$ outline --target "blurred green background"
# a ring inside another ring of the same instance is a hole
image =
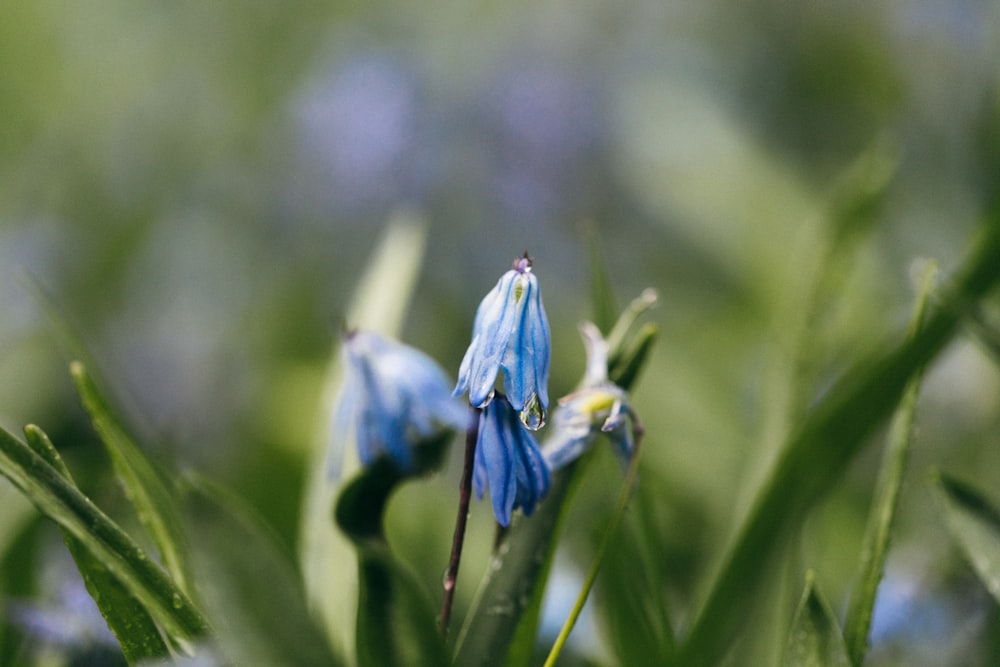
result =
[[[598,2],[484,3],[156,2],[0,2],[0,425],[16,433],[28,421],[45,427],[93,496],[113,513],[121,498],[66,375],[67,353],[29,284],[37,281],[85,343],[138,436],[156,459],[219,477],[247,497],[294,550],[305,466],[323,375],[347,302],[387,219],[399,211],[416,211],[430,224],[427,256],[401,338],[429,352],[454,376],[468,341],[475,306],[515,256],[529,250],[542,285],[553,336],[552,396],[568,393],[584,369],[576,322],[590,316],[586,231],[596,229],[620,304],[650,285],[660,292],[661,339],[633,397],[648,433],[640,498],[659,523],[667,606],[684,627],[775,449],[800,414],[859,352],[901,335],[912,304],[911,263],[926,256],[952,269],[1000,184],[1000,10],[994,2]],[[1000,494],[1000,376],[994,359],[963,338],[932,368],[918,411],[919,431],[875,630],[871,664],[987,664],[1000,650],[996,608],[945,536],[925,483],[929,465],[942,465]],[[839,613],[851,584],[879,451],[872,446],[833,498],[811,517],[797,557],[812,568]],[[392,541],[437,594],[450,540],[460,452],[440,477],[402,491],[390,514]],[[0,592],[10,605],[57,605],[45,563],[58,561],[58,533],[33,519],[4,553]],[[553,590],[574,594],[621,480],[609,455],[605,472],[591,473],[568,527]],[[841,184],[860,173],[880,192],[871,223],[838,242],[828,226]],[[475,506],[457,613],[467,605],[485,564],[492,533],[488,507]],[[605,635],[582,628],[572,650],[602,663],[615,663]],[[14,506],[16,495],[3,482],[0,497]],[[603,626],[599,612],[583,622]]]

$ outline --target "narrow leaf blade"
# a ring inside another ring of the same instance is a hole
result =
[[[812,572],[808,573],[804,593],[794,617],[785,656],[784,667],[850,667],[851,663],[844,644],[839,626],[827,602],[818,589]]]
[[[81,361],[73,361],[70,365],[70,372],[81,401],[109,455],[114,470],[135,510],[140,522],[150,535],[160,554],[164,566],[173,579],[181,588],[186,590],[187,573],[180,544],[180,529],[173,501],[174,496],[167,484],[115,416],[92,376]]]
[[[87,589],[108,625],[118,640],[123,653],[130,664],[166,656],[169,651],[158,627],[143,604],[121,583],[87,547],[84,542],[78,539],[68,530],[61,528],[65,542],[79,570]],[[28,425],[24,431],[29,446],[72,484],[71,475],[47,435],[38,426]]]
[[[942,504],[942,509],[947,526],[953,538],[960,547],[983,583],[996,600],[1000,603],[1000,511],[995,503],[976,488],[942,472],[935,481]]]
[[[852,662],[860,665],[867,650],[869,633],[879,584],[882,578],[906,466],[913,438],[916,407],[923,368],[917,370],[907,387],[894,416],[887,447],[884,456],[863,543],[858,577],[849,603],[844,635]],[[936,266],[930,263],[925,268],[911,325],[911,336],[920,329],[936,276]]]
[[[53,466],[27,445],[0,428],[0,471],[32,501],[38,509],[77,539],[142,603],[159,624],[175,637],[193,639],[205,635],[209,628],[206,618],[159,565],[154,562],[122,529],[101,511]]]

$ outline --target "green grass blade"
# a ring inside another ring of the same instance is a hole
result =
[[[796,534],[809,510],[835,485],[874,429],[889,416],[915,372],[935,357],[952,338],[962,318],[976,302],[1000,282],[1000,224],[991,220],[951,290],[942,297],[939,307],[918,334],[896,348],[861,361],[831,388],[784,447],[768,482],[761,489],[728,554],[704,604],[680,650],[680,664],[691,667],[718,664],[740,634],[745,616],[751,613],[759,591],[760,574],[785,539]]]
[[[98,508],[55,468],[30,447],[5,431],[0,430],[0,471],[32,501],[38,509],[76,539],[118,579],[168,633],[178,638],[193,639],[205,634],[209,631],[208,621],[163,569],[148,556],[124,531]]]
[[[787,667],[850,667],[851,663],[848,657],[840,629],[828,603],[818,590],[813,573],[809,572],[807,576],[805,590],[795,614],[783,664]]]
[[[112,632],[115,634],[126,660],[131,664],[168,655],[169,651],[158,627],[144,606],[103,564],[84,544],[65,528],[61,528],[65,542],[80,572],[86,587]],[[24,428],[25,437],[30,447],[69,482],[74,483],[69,471],[46,434],[37,426],[29,425]]]
[[[936,480],[945,520],[950,533],[963,552],[980,579],[995,599],[1000,603],[1000,511],[994,501],[972,486],[944,473],[939,473]]]
[[[137,517],[157,547],[165,569],[181,589],[188,590],[186,569],[180,544],[180,528],[173,501],[174,495],[164,480],[118,420],[85,365],[78,360],[70,363],[70,373],[82,404],[107,451],[115,473],[124,488],[125,494],[135,509]]]
[[[844,636],[852,663],[860,666],[867,649],[868,639],[879,583],[882,578],[889,547],[890,539],[906,465],[913,438],[916,408],[922,372],[918,369],[908,385],[894,417],[864,538],[858,578],[851,596],[845,621]],[[911,326],[911,335],[915,335],[922,323],[937,274],[936,265],[928,263],[923,273]]]
[[[342,483],[358,466],[353,444],[331,433],[330,416],[341,386],[340,348],[336,345],[327,367],[325,384],[318,406],[318,421],[308,457],[308,468],[299,535],[299,555],[300,567],[311,606],[318,615],[333,644],[346,655],[353,644],[356,621],[356,606],[350,601],[356,599],[358,584],[355,549],[330,519],[330,511]],[[346,316],[347,325],[393,336],[397,335],[414,289],[423,257],[427,234],[426,224],[421,220],[405,214],[392,219],[374,251],[356,290]],[[331,465],[340,473],[330,475]]]

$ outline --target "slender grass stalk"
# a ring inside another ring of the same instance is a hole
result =
[[[637,475],[643,430],[641,425],[637,421],[633,427],[634,437],[634,448],[633,455],[626,473],[613,515],[605,531],[593,561],[573,607],[562,627],[545,662],[543,667],[553,667],[577,621],[586,603],[597,577],[606,552],[617,531],[632,494]]]
[[[444,593],[439,622],[442,634],[447,635],[460,563],[470,505],[475,452],[478,440],[479,425],[482,409],[471,407],[470,423],[466,435],[466,449],[459,491],[459,503],[451,553],[444,581]]]
[[[905,469],[913,437],[916,408],[923,368],[919,368],[909,382],[893,420],[888,445],[884,455],[872,508],[864,538],[858,580],[849,602],[844,631],[844,637],[852,664],[860,666],[866,652],[877,590],[882,578]],[[916,335],[922,325],[937,274],[937,265],[929,262],[922,273],[917,302],[911,322],[910,337]]]

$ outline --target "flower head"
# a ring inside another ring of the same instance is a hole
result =
[[[346,336],[342,347],[346,370],[346,376],[337,413],[337,426],[344,432],[353,432],[362,464],[369,465],[381,456],[388,456],[404,471],[412,470],[414,462],[412,448],[450,428],[463,428],[466,420],[465,410],[449,393],[450,382],[438,365],[420,351],[371,332],[353,331]]]
[[[544,452],[546,460],[553,471],[563,467],[583,454],[593,443],[599,434],[607,435],[623,468],[627,467],[634,450],[634,437],[635,419],[628,402],[628,393],[607,379],[607,344],[595,326],[587,321],[580,328],[587,350],[587,367],[583,389],[560,399],[558,408],[553,417],[553,434],[546,443]]]
[[[470,404],[476,407],[486,407],[493,398],[495,381],[501,369],[504,374],[504,392],[526,427],[534,431],[543,425],[548,404],[547,388],[550,352],[550,330],[543,306],[537,278],[532,272],[532,262],[526,255],[514,261],[512,269],[506,272],[480,304],[475,317],[472,341],[463,359],[454,393],[458,395],[468,391]]]
[[[503,526],[508,527],[513,509],[520,507],[526,515],[530,515],[538,501],[547,493],[550,483],[550,471],[530,432],[524,428],[511,404],[502,397],[493,401],[484,409],[480,422],[473,478],[474,487],[477,498],[481,499],[488,484],[495,518]]]

